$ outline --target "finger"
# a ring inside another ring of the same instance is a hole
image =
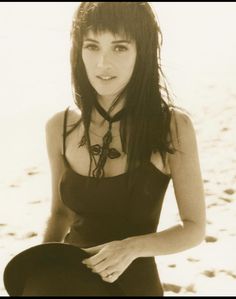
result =
[[[89,267],[93,268],[96,265],[102,262],[106,257],[105,253],[101,252],[97,253],[97,254],[93,256],[83,260],[82,263]]]
[[[111,263],[106,257],[104,260],[92,267],[91,266],[92,272],[96,273],[100,273],[106,270],[108,270],[108,273],[111,273],[110,268],[111,270]]]
[[[88,248],[80,248],[83,250],[88,253],[93,254],[95,254],[99,252],[105,245],[103,244],[101,245],[100,245]]]
[[[114,272],[106,276],[102,276],[102,279],[107,282],[109,283],[113,283],[114,282],[118,279],[121,274],[121,273],[117,271],[115,272]]]
[[[103,278],[105,278],[110,275],[114,273],[119,273],[123,272],[119,269],[119,265],[115,265],[105,266],[105,265],[109,263],[105,263],[104,261],[103,266],[105,267],[100,267],[102,268],[103,268],[103,269],[99,271],[98,266],[100,266],[100,264],[94,267],[97,267],[98,271],[96,272]]]

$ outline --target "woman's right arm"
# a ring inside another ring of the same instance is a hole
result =
[[[62,130],[63,126],[64,112],[59,112],[47,121],[45,129],[46,129],[46,140],[47,150],[51,172],[51,190],[52,196],[51,211],[50,215],[48,219],[46,229],[43,238],[43,243],[50,242],[61,242],[64,238],[67,233],[73,217],[72,212],[65,206],[61,200],[59,192],[59,184],[61,177],[64,172],[65,168],[63,159],[62,154]]]

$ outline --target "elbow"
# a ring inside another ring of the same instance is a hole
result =
[[[194,246],[197,246],[201,244],[205,240],[206,234],[205,229],[199,229],[199,232],[196,233],[196,245]]]
[[[190,238],[189,239],[192,244],[193,247],[200,245],[205,239],[206,235],[206,226],[205,222],[203,223],[198,223],[190,221],[186,221],[184,227],[186,224],[189,230],[189,234]]]
[[[197,246],[204,242],[206,235],[206,230],[205,225],[196,225],[197,227],[196,226],[195,238],[196,242],[195,240],[196,243],[195,246]]]
[[[196,223],[197,229],[198,240],[198,244],[196,245],[198,245],[205,241],[206,235],[206,217],[204,217],[202,221],[198,223]]]

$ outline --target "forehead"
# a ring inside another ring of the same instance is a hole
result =
[[[131,43],[132,42],[131,38],[127,36],[124,32],[114,33],[108,30],[104,31],[98,31],[96,32],[92,30],[88,30],[84,36],[83,39],[93,39],[99,41],[116,41],[121,40],[126,41]]]

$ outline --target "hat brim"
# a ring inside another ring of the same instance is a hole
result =
[[[81,278],[85,280],[88,278],[88,274],[91,278],[91,272],[86,266],[81,263],[84,258],[88,257],[88,253],[82,250],[78,247],[70,244],[54,242],[52,243],[46,243],[34,246],[27,249],[21,252],[11,259],[5,268],[3,276],[4,285],[6,290],[10,296],[21,296],[25,286],[27,279],[39,269],[46,269],[49,267],[56,267],[60,266],[62,270],[63,269],[69,269],[73,272],[79,273]],[[66,277],[62,279],[68,279]],[[47,272],[44,274],[47,275]],[[68,271],[67,274],[68,277]]]

